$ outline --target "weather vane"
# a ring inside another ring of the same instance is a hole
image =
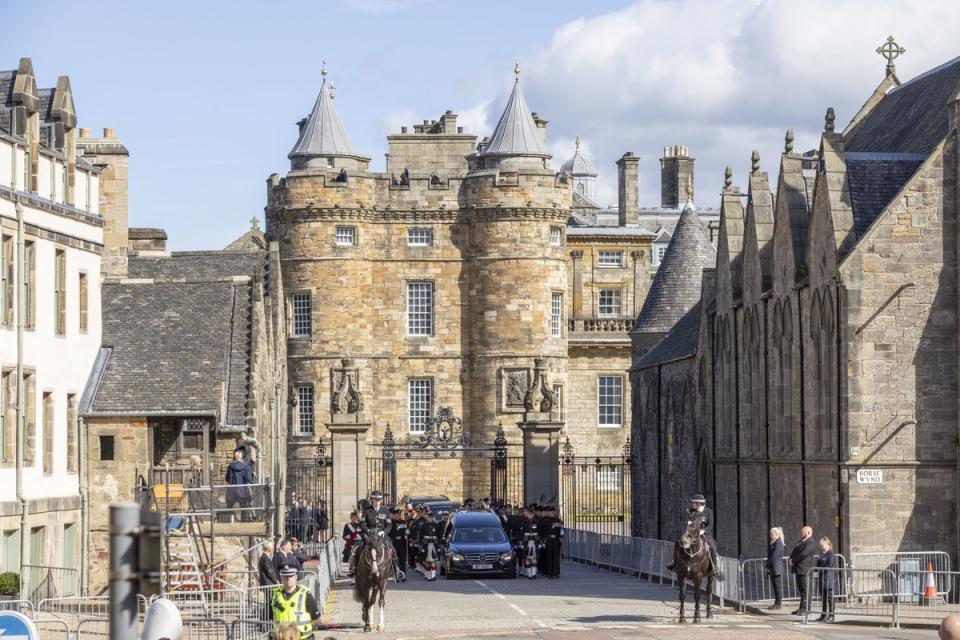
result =
[[[887,39],[885,43],[876,49],[876,52],[887,60],[886,75],[889,76],[895,74],[895,67],[894,60],[906,52],[906,49],[896,43],[894,38],[891,34]]]

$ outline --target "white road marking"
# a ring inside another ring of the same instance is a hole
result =
[[[516,605],[512,603],[507,603],[510,608],[511,608],[519,614],[525,617],[529,615],[526,612]]]
[[[541,621],[536,619],[532,621],[542,628],[548,628],[548,625],[547,625]]]
[[[489,592],[502,600],[506,600],[505,596],[497,592],[485,583],[479,580],[474,580],[474,582],[484,588]],[[528,618],[528,614],[518,606],[512,603],[507,602],[507,605],[520,615]],[[541,623],[538,623],[542,626],[547,627]]]

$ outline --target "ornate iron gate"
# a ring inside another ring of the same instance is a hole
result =
[[[411,460],[446,460],[454,459],[489,460],[489,496],[471,496],[476,498],[489,497],[492,503],[521,502],[523,495],[522,455],[511,455],[511,447],[504,434],[501,424],[498,428],[493,443],[473,441],[463,430],[462,422],[449,407],[440,407],[435,418],[430,422],[423,434],[414,434],[399,442],[388,425],[380,446],[380,455],[367,458],[369,490],[378,489],[382,491],[388,503],[394,503],[405,496],[398,495],[398,461]]]
[[[561,449],[560,459],[561,471],[561,516],[566,527],[626,536],[631,536],[631,475],[633,459],[629,437],[620,456],[576,456],[568,437]]]
[[[328,454],[326,446],[322,440],[317,446],[312,460],[293,459],[288,460],[286,474],[286,507],[287,511],[284,515],[284,530],[287,537],[295,537],[303,541],[315,540],[322,534],[324,538],[330,535],[329,527],[325,532],[320,528],[323,518],[318,511],[322,510],[329,521],[329,509],[332,504],[332,482],[333,460]]]

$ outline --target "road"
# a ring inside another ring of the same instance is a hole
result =
[[[391,584],[387,595],[386,632],[369,635],[387,640],[440,640],[525,638],[551,640],[595,639],[610,640],[656,638],[678,639],[707,637],[720,639],[849,640],[884,638],[909,640],[936,637],[934,630],[892,630],[877,626],[799,624],[791,615],[743,615],[728,609],[715,612],[714,620],[696,625],[677,625],[676,591],[632,577],[598,571],[572,563],[564,563],[560,580],[518,578],[514,580],[494,578],[426,581],[414,572],[406,584]],[[359,605],[353,601],[349,584],[341,581],[333,591],[326,621],[331,627],[316,634],[317,640],[363,637]],[[692,603],[687,605],[688,619],[692,619]]]

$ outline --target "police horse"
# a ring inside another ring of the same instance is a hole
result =
[[[355,573],[354,599],[362,605],[362,616],[365,632],[373,631],[369,615],[375,603],[379,605],[379,623],[376,631],[384,631],[384,617],[385,595],[389,579],[394,576],[394,563],[389,554],[388,547],[383,534],[365,535],[365,544],[357,559]]]
[[[694,600],[695,606],[693,623],[700,623],[701,581],[706,577],[706,619],[713,618],[711,609],[713,586],[713,578],[711,570],[710,550],[701,529],[702,518],[698,514],[690,520],[686,529],[680,538],[674,552],[674,569],[679,585],[679,598],[680,608],[678,624],[686,623],[684,607],[688,578],[692,583],[694,588]]]

